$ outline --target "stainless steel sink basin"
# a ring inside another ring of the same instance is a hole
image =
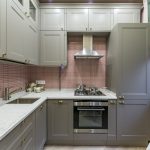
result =
[[[40,98],[20,98],[18,99],[17,99],[6,104],[31,104],[38,100]]]

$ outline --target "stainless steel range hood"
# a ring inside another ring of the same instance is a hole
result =
[[[75,54],[74,53],[74,58],[77,59],[87,58],[90,59],[99,59],[103,57],[103,55],[100,55],[97,51],[93,50],[93,35],[91,34],[87,34],[89,35],[83,35],[83,50]]]

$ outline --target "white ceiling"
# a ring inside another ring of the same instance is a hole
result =
[[[38,0],[42,3],[142,3],[142,0]]]

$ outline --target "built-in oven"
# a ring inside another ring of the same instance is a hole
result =
[[[76,100],[78,101],[74,101],[74,133],[108,133],[108,101],[92,100],[86,100],[82,101],[80,100]]]

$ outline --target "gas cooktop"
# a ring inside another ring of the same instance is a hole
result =
[[[106,96],[96,87],[86,87],[86,85],[79,85],[75,90],[74,95],[77,96]]]

